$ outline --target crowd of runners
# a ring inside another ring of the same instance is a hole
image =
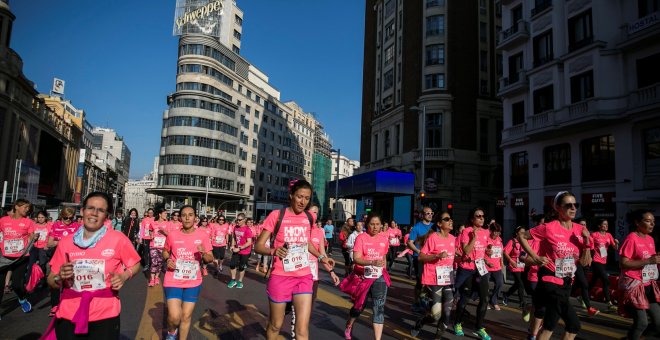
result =
[[[519,304],[528,327],[528,339],[549,339],[562,319],[565,326],[564,339],[573,339],[580,331],[581,325],[570,299],[575,293],[589,317],[601,312],[591,304],[589,292],[599,281],[607,308],[634,319],[626,337],[639,340],[650,321],[660,331],[660,290],[657,283],[660,258],[652,236],[655,220],[651,210],[635,210],[628,215],[630,232],[621,244],[609,234],[607,220],[598,220],[591,232],[586,220],[576,217],[579,206],[574,195],[563,190],[554,197],[552,215],[535,217],[532,228],[519,226],[507,240],[502,240],[502,227],[492,219],[487,224],[484,210],[477,207],[471,209],[464,223],[455,222],[450,213],[424,207],[419,222],[406,230],[376,214],[371,214],[362,219],[348,218],[337,235],[344,261],[343,272],[335,273],[335,260],[330,257],[335,234],[332,221],[323,222],[317,217],[318,207],[311,206],[312,186],[304,180],[290,182],[290,206],[273,211],[259,224],[241,212],[230,222],[223,216],[198,216],[195,208],[186,205],[171,214],[163,208],[148,209],[140,219],[138,210],[131,209],[126,217],[113,212],[112,196],[101,192],[90,193],[83,201],[78,219],[74,208],[62,208],[56,221],[50,221],[46,212],[33,212],[31,203],[20,198],[0,221],[0,277],[7,284],[0,292],[0,302],[5,291],[13,290],[24,313],[31,312],[29,294],[45,282],[50,290],[52,321],[43,335],[43,339],[116,339],[120,337],[120,302],[118,292],[126,282],[141,272],[147,277],[148,289],[164,289],[167,316],[166,339],[187,339],[191,325],[192,316],[205,276],[218,277],[228,261],[230,277],[228,288],[244,288],[244,275],[252,255],[257,254],[255,269],[268,277],[265,294],[269,302],[269,316],[265,332],[267,339],[276,339],[283,330],[285,315],[291,314],[291,337],[308,340],[310,319],[322,271],[351,299],[353,306],[348,312],[344,335],[345,339],[351,339],[355,321],[369,304],[372,310],[372,326],[375,339],[382,337],[391,268],[397,259],[406,258],[408,276],[415,279],[414,301],[410,309],[418,316],[410,331],[416,337],[425,326],[434,330],[436,340],[446,331],[463,337],[467,302],[478,299],[472,332],[481,339],[489,339],[487,311],[499,311],[501,305]],[[620,256],[620,276],[616,287],[611,287],[605,263],[616,250]],[[505,272],[511,273],[514,284],[504,292]],[[586,274],[590,269],[593,276],[589,283]]]

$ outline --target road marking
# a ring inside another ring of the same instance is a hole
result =
[[[149,313],[154,309],[155,309],[158,302],[164,303],[164,295],[162,287],[158,286],[153,288],[147,288],[147,294],[137,334],[136,335],[136,339],[147,340],[147,339],[156,340],[160,339],[160,336],[164,327],[162,323],[162,318],[153,319],[152,315],[158,315],[162,316],[165,308],[160,308],[160,312],[154,313]]]
[[[218,314],[217,312],[207,309],[200,319],[192,326],[205,337],[209,339],[219,338],[223,336],[231,335],[232,333],[239,332],[245,338],[252,338],[265,333],[265,326],[268,321],[267,316],[259,312],[257,307],[253,304],[241,305],[245,309],[227,314]],[[285,340],[285,337],[279,335],[278,339]],[[260,327],[253,327],[254,324],[258,324]]]

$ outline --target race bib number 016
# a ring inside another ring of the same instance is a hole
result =
[[[373,266],[365,266],[364,269],[364,277],[367,278],[371,278],[376,279],[381,277],[382,273],[383,267]]]
[[[657,264],[648,264],[643,267],[642,272],[642,282],[645,283],[655,280],[657,280],[659,276],[659,273]]]
[[[305,268],[309,266],[309,260],[308,245],[306,243],[299,245],[290,245],[286,257],[282,260],[284,272],[290,272],[299,270]]]
[[[106,288],[105,277],[105,260],[101,259],[79,259],[74,261],[73,271],[74,269],[74,281],[73,290],[80,292],[85,291],[92,291]]]
[[[451,266],[439,266],[437,267],[436,268],[436,284],[439,286],[444,286],[454,284],[454,278],[453,271]]]
[[[187,260],[177,259],[176,263],[176,267],[174,273],[174,279],[183,280],[197,280],[197,275],[199,268],[199,262],[195,260]]]
[[[564,258],[559,258],[555,260],[555,276],[558,278],[568,278],[566,277],[572,278],[576,270],[576,264],[574,258],[570,257]]]

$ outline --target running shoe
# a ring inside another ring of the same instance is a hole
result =
[[[236,288],[241,289],[243,288],[243,283],[240,281],[238,281],[236,285]]]
[[[56,314],[58,310],[58,306],[57,305],[53,307],[52,307],[49,313],[49,317],[54,317]]]
[[[528,323],[530,319],[531,313],[532,312],[528,309],[524,309],[522,315],[523,321],[526,323]]]
[[[347,325],[345,330],[344,335],[346,340],[350,340],[352,339],[351,335],[352,329],[352,325]]]
[[[417,320],[414,326],[411,330],[411,336],[416,337],[418,336],[423,326],[423,318],[421,318]]]
[[[154,279],[150,279],[147,286],[149,287],[153,287],[154,285]]]
[[[229,288],[233,288],[237,286],[237,281],[232,279],[228,284],[227,287]]]
[[[160,284],[160,280],[157,276],[154,280],[154,285],[157,286]]]
[[[32,308],[32,306],[28,300],[26,299],[23,300],[19,299],[19,303],[24,313],[28,313],[31,312]]]
[[[500,306],[497,304],[496,303],[493,307],[494,310],[499,311],[501,310]]]
[[[610,302],[609,304],[608,302],[608,309],[612,311],[618,311],[618,307]]]
[[[178,329],[174,332],[176,333],[171,333],[168,331],[166,335],[165,340],[176,340],[178,331]]]
[[[462,325],[461,323],[457,323],[454,328],[455,335],[458,336],[464,336],[464,331],[463,333]]]
[[[587,312],[588,316],[594,316],[600,313],[600,311],[593,307],[591,307],[587,309]]]
[[[503,294],[503,299],[502,303],[505,307],[506,306],[508,305],[508,301],[509,297],[505,294],[504,296]]]
[[[580,297],[582,296],[579,296],[576,298],[582,307],[583,309],[587,309],[586,305],[582,298]]]
[[[485,328],[482,328],[473,334],[477,335],[480,339],[485,340],[491,340],[491,337],[486,333]]]

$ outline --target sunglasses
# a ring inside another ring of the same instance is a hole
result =
[[[70,217],[64,217],[63,215],[62,220],[72,220],[73,217],[68,216]]]
[[[563,208],[568,209],[579,209],[580,205],[580,203],[566,203],[562,205]]]
[[[434,213],[432,212],[426,212],[423,214],[428,215],[434,215]]]
[[[441,221],[446,222],[452,221],[452,218],[450,217],[445,217],[441,219]]]
[[[239,222],[245,220],[243,219],[237,219],[235,220]]]

